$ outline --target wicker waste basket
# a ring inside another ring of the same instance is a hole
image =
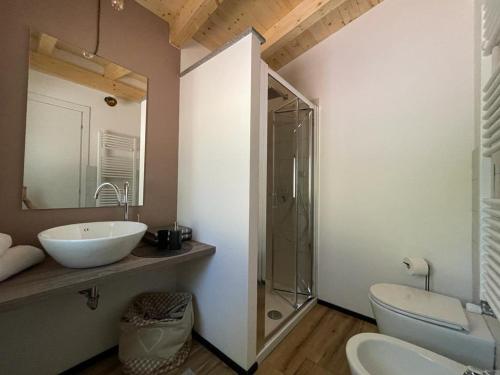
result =
[[[191,347],[191,333],[194,322],[192,296],[188,293],[165,293],[159,292],[142,294],[136,297],[123,316],[120,323],[121,332],[119,342],[119,358],[123,365],[123,371],[127,374],[140,375],[144,374],[151,375],[157,375],[164,374],[182,365],[187,358]]]

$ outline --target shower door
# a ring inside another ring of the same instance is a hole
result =
[[[273,112],[272,145],[272,217],[272,289],[297,309],[312,297],[313,267],[313,222],[312,209],[313,137],[313,110],[299,98],[295,98]]]

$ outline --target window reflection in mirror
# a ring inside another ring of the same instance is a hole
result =
[[[129,204],[134,205],[143,205],[146,116],[148,81],[146,77],[101,57],[86,53],[80,48],[67,44],[48,34],[31,32],[27,102],[24,173],[22,192],[22,205],[24,209],[41,209],[113,206],[118,204],[113,190],[104,189],[98,199],[94,199],[95,187],[104,182],[112,182],[122,189],[125,182],[129,182]]]

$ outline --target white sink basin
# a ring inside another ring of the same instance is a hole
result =
[[[465,366],[433,352],[395,338],[379,334],[368,333],[364,333],[353,336],[348,342],[346,347],[346,351],[352,375],[399,375],[403,374],[410,375],[463,375],[466,369]]]
[[[147,228],[145,224],[136,222],[122,221],[114,222],[99,222],[75,224],[57,227],[46,230],[38,234],[38,238],[42,245],[49,255],[62,265],[71,268],[86,268],[100,266],[115,262],[125,257],[137,246],[144,234]]]

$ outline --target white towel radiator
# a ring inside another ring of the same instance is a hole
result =
[[[139,172],[138,168],[139,164],[139,138],[137,137],[113,132],[101,129],[98,134],[97,178],[97,186],[104,182],[110,182],[116,184],[122,191],[125,181],[129,181],[129,194],[128,199],[131,205],[138,205],[138,184]],[[114,191],[105,189],[100,193],[97,203],[98,206],[117,206],[117,201]]]

